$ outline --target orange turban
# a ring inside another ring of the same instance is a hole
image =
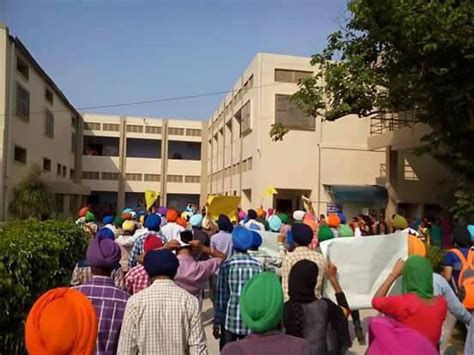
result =
[[[173,209],[169,209],[166,213],[166,218],[167,222],[176,222],[178,218],[178,213],[177,211]]]
[[[309,226],[313,232],[314,233],[316,233],[318,226],[317,222],[316,222],[311,218],[305,218],[303,221],[303,223]]]
[[[338,227],[340,224],[340,219],[338,215],[336,214],[330,214],[327,219],[327,224],[328,222],[329,227],[334,228],[338,228]]]
[[[414,235],[408,235],[408,254],[409,256],[416,255],[424,257],[426,256],[426,247],[424,243]]]
[[[85,217],[86,213],[90,210],[89,209],[88,207],[84,207],[80,209],[79,212],[79,217]]]
[[[264,218],[266,217],[266,213],[264,209],[262,208],[258,208],[256,212],[257,212],[257,217],[260,218]]]
[[[187,226],[187,221],[184,219],[180,217],[178,219],[177,217],[176,223],[184,228],[188,227]]]
[[[79,291],[70,288],[63,287],[49,290],[38,298],[31,309],[26,320],[25,333],[26,348],[31,355],[64,355],[68,354],[81,355],[91,355],[95,347],[98,323],[96,313],[91,303],[87,297]]]

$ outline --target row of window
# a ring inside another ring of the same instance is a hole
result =
[[[119,180],[119,173],[104,172],[90,171],[83,171],[82,178],[88,180]],[[142,181],[151,182],[149,181],[157,182],[161,181],[161,175],[157,174],[126,173],[124,178],[128,181]],[[190,175],[167,175],[167,182],[176,183],[200,183],[200,176]]]
[[[235,163],[233,165],[216,172],[210,175],[218,179],[234,176],[233,175],[239,174],[239,171],[240,163]],[[254,158],[250,157],[242,161],[242,172],[246,172],[252,170],[253,159]]]
[[[19,163],[26,164],[27,162],[27,150],[21,146],[15,145],[14,148],[14,160]],[[68,169],[66,165],[62,165],[61,163],[57,163],[56,170],[56,175],[59,177],[67,177]],[[44,157],[43,160],[43,172],[52,172],[52,163],[51,159]],[[74,169],[69,169],[69,176],[72,180],[75,174]]]
[[[138,133],[161,134],[162,132],[162,127],[158,126],[146,125],[147,126],[139,125],[126,125],[126,131],[130,133]],[[107,123],[89,122],[85,122],[85,130],[93,130],[114,131],[118,132],[120,129],[120,124]],[[190,136],[194,136],[201,137],[201,129],[194,129],[186,128],[188,129],[173,127],[168,127],[168,135]]]

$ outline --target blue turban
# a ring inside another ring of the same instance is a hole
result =
[[[152,231],[159,231],[161,223],[161,218],[159,215],[155,214],[152,214],[145,218],[145,220],[144,227]]]
[[[119,263],[121,258],[121,251],[119,245],[112,240],[108,238],[102,238],[98,235],[91,241],[87,250],[86,256],[87,260],[89,266],[94,267],[99,267],[108,270],[113,270],[119,267]]]
[[[158,276],[167,276],[173,279],[177,272],[179,265],[178,259],[174,253],[170,250],[166,249],[160,250],[152,250],[145,254],[143,265],[150,278]]]
[[[258,250],[258,248],[262,245],[263,239],[262,241],[262,236],[257,231],[253,230],[251,230],[252,237],[252,241],[251,245],[249,249],[254,250]]]
[[[202,223],[203,217],[201,214],[194,214],[190,219],[190,223],[192,227],[202,227]]]
[[[275,232],[279,232],[281,228],[282,224],[281,218],[276,215],[272,215],[268,220],[268,222],[270,229],[271,230]]]
[[[292,225],[291,230],[294,242],[299,245],[304,246],[305,246],[311,243],[313,236],[313,232],[311,228],[307,225],[303,223],[297,223]]]
[[[115,240],[115,235],[113,231],[110,228],[104,227],[102,228],[101,228],[97,234],[97,238],[102,239],[109,239],[113,241]]]
[[[111,215],[106,215],[108,216],[104,216],[102,222],[104,225],[111,224],[113,223],[114,217]]]
[[[340,220],[340,224],[346,224],[347,222],[347,220],[345,214],[342,212],[338,212],[337,214]]]
[[[253,238],[252,232],[248,229],[244,227],[240,226],[238,226],[233,229],[232,234],[232,240],[234,249],[244,252],[245,252],[250,248],[252,244]]]

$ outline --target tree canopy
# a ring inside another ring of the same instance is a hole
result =
[[[349,114],[356,114],[361,117],[394,112],[407,114],[418,122],[427,123],[431,128],[431,133],[424,137],[425,146],[433,156],[449,164],[454,170],[473,180],[474,175],[474,0],[461,0],[349,0],[348,7],[350,16],[343,29],[329,35],[326,49],[312,56],[311,63],[318,68],[316,75],[299,83],[299,91],[292,96],[292,100],[310,116],[322,116],[328,120],[335,120]],[[288,130],[282,126],[274,124],[270,133],[274,140],[281,140]]]

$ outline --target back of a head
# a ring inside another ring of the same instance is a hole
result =
[[[404,264],[402,278],[402,293],[416,293],[420,298],[429,299],[433,297],[433,270],[431,264],[427,258],[416,255],[407,258]]]
[[[319,272],[318,266],[313,262],[309,260],[300,260],[290,270],[288,282],[288,293],[291,300],[300,303],[306,303],[313,302],[316,298],[315,293],[315,289]]]
[[[255,219],[253,220],[257,219],[257,212],[253,209],[249,209],[247,212],[247,218],[248,220]]]
[[[217,222],[219,230],[224,231],[229,233],[232,232],[233,226],[228,216],[226,215],[220,214],[222,215],[219,215]]]
[[[175,254],[171,250],[167,249],[163,249],[161,250],[151,250],[145,255],[143,265],[150,278],[162,276],[174,279],[177,272],[179,266],[179,262]]]
[[[145,219],[145,223],[144,227],[151,231],[158,231],[160,230],[161,220],[160,216],[156,214],[149,214]]]
[[[232,240],[234,249],[241,252],[247,252],[247,250],[251,247],[253,239],[252,232],[248,229],[244,227],[240,226],[236,226],[232,231]]]
[[[176,210],[172,209],[168,209],[166,213],[166,218],[167,222],[172,223],[176,222],[179,216],[178,212]]]
[[[467,224],[465,224],[457,223],[454,227],[453,232],[453,236],[454,242],[457,247],[470,248],[472,245],[470,232],[469,232]]]
[[[262,244],[263,240],[261,236],[257,231],[253,230],[251,230],[252,236],[252,241],[251,245],[249,249],[252,250],[257,251]]]
[[[311,228],[306,224],[302,223],[296,223],[292,225],[291,230],[294,242],[299,245],[302,246],[306,246],[310,244],[312,240],[313,236],[313,232]]]
[[[183,243],[189,244],[193,239],[193,233],[189,230],[185,230],[181,232],[180,233],[180,238]]]

